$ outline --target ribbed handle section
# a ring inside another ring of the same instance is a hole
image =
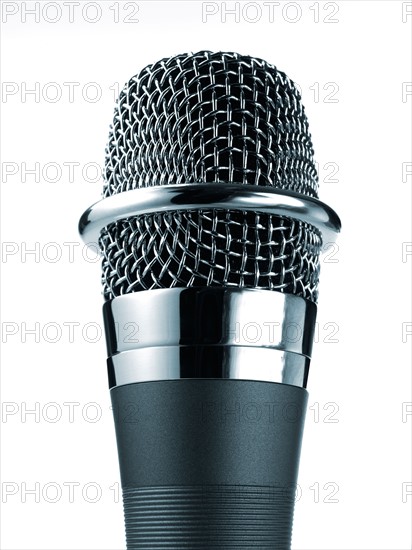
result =
[[[143,487],[123,490],[127,545],[128,549],[209,549],[213,548],[242,549],[277,549],[282,550],[290,548],[293,513],[293,495],[282,490],[274,491],[271,487],[235,486],[201,487],[196,486]]]
[[[307,395],[306,390],[291,385],[242,380],[194,379],[180,380],[138,383],[116,387],[111,391],[117,438],[123,493],[128,550],[185,549],[255,549],[290,550],[294,501]]]

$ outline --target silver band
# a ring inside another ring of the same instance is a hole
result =
[[[168,347],[150,348],[135,350],[118,354],[108,359],[109,380],[110,388],[131,383],[189,378],[210,378],[250,380],[282,383],[302,387],[306,387],[309,369],[310,359],[304,356],[275,349],[237,346],[183,347]]]
[[[79,232],[86,243],[97,243],[101,232],[108,224],[133,216],[159,212],[204,209],[225,209],[247,211],[253,211],[289,217],[306,222],[318,228],[322,235],[324,244],[334,242],[340,230],[341,224],[339,217],[331,208],[317,199],[293,192],[271,187],[261,187],[250,185],[218,184],[180,184],[138,189],[127,191],[110,196],[96,203],[84,212],[79,223]]]
[[[109,381],[111,387],[130,383],[181,378],[231,378],[279,382],[305,387],[308,374],[316,316],[316,304],[295,295],[265,290],[212,287],[161,289],[128,294],[115,298],[103,306],[108,352]]]

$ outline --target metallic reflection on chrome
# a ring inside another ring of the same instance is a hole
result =
[[[340,219],[334,210],[318,199],[288,190],[250,185],[232,184],[205,184],[199,183],[161,186],[130,190],[107,197],[89,207],[83,214],[79,222],[79,231],[86,244],[97,243],[103,228],[116,221],[143,214],[170,211],[185,211],[203,209],[224,209],[246,211],[253,211],[284,216],[309,223],[320,230],[324,244],[334,242],[341,226]]]
[[[103,308],[108,350],[109,380],[111,387],[124,384],[154,380],[185,378],[233,378],[279,382],[306,387],[316,318],[316,305],[312,302],[291,294],[265,290],[212,287],[163,289],[127,294],[106,302]]]

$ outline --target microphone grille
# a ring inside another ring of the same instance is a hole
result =
[[[131,292],[161,288],[200,286],[218,286],[268,289],[294,294],[316,301],[319,275],[319,255],[321,244],[321,237],[317,229],[303,222],[274,215],[225,210],[194,211],[162,213],[138,216],[114,223],[99,239],[103,255],[103,282],[105,299],[109,299]]]
[[[270,186],[317,198],[318,181],[308,123],[296,86],[284,73],[262,60],[233,53],[213,53],[205,51],[167,58],[147,67],[129,81],[119,96],[107,144],[103,193],[105,197],[133,189],[172,184],[198,183]],[[103,257],[103,285],[105,298],[110,299],[126,293],[157,288],[200,286],[223,286],[267,289],[290,293],[316,301],[319,276],[319,256],[322,240],[319,230],[309,224],[285,217],[252,212],[214,209],[158,213],[137,216],[111,224],[102,232],[100,241]]]
[[[204,51],[193,54],[186,54],[164,59],[143,69],[139,74],[130,79],[120,94],[117,104],[106,150],[104,196],[142,187],[184,183],[229,183],[273,186],[317,197],[318,178],[313,158],[313,148],[307,120],[298,90],[293,82],[285,74],[263,60],[234,53],[213,53]]]

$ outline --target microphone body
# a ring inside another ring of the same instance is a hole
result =
[[[109,352],[108,368],[116,430],[123,492],[128,548],[289,548],[300,450],[307,399],[305,385],[317,306],[299,297],[261,290],[218,288],[162,289],[122,296],[104,304],[104,316]],[[132,325],[136,329],[134,338],[123,338]]]
[[[320,253],[323,242],[332,242],[341,227],[335,212],[317,199],[317,177],[310,134],[298,91],[286,75],[262,60],[231,53],[200,52],[161,60],[131,79],[120,95],[107,145],[104,198],[84,212],[78,228],[86,242],[99,241],[102,257],[104,306],[103,311],[108,354],[108,372],[118,448],[128,549],[173,549],[250,548],[288,550],[291,544],[294,503],[307,398],[306,390],[316,318]]]
[[[285,411],[292,405],[301,414],[306,407],[307,395],[305,390],[281,384],[239,380],[188,379],[177,381],[162,381],[128,385],[112,390],[113,409],[120,411],[132,403],[138,404],[140,423],[135,425],[117,417],[116,427],[124,504],[127,544],[131,549],[176,548],[239,548],[290,549],[294,501],[303,424],[303,418],[284,419]],[[262,408],[262,415],[259,421],[249,418],[253,414],[259,416]]]

